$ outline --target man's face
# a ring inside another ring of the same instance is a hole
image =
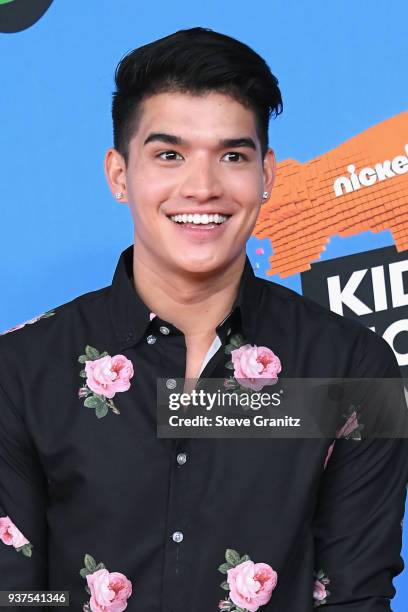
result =
[[[227,95],[212,92],[201,97],[182,93],[163,93],[152,96],[143,103],[137,129],[129,144],[128,164],[124,171],[125,191],[135,224],[135,252],[145,263],[163,270],[191,273],[207,273],[226,266],[244,252],[246,243],[251,234],[257,218],[264,190],[271,190],[274,170],[274,158],[271,149],[263,161],[256,129],[254,113]],[[220,215],[208,219],[203,214]]]

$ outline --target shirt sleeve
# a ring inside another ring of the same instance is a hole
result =
[[[46,479],[43,473],[37,453],[28,433],[24,420],[0,385],[0,590],[43,590],[47,588],[47,574],[46,485]]]
[[[336,612],[378,612],[391,611],[390,602],[396,592],[392,581],[405,567],[401,557],[402,527],[408,477],[408,441],[405,435],[408,412],[401,380],[401,437],[388,438],[336,439],[322,477],[314,519],[315,571],[313,590],[314,606]],[[394,352],[384,340],[369,330],[363,331],[365,349],[352,377],[402,378]]]

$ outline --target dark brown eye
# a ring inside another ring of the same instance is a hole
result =
[[[168,151],[165,151],[159,154],[158,157],[165,160],[172,161],[177,160],[177,157],[178,155],[180,160],[183,157],[176,152],[171,150]]]
[[[242,159],[246,159],[244,155],[242,153],[236,152],[229,152],[225,154],[225,157],[229,156],[230,158],[228,161],[236,162],[241,160]]]

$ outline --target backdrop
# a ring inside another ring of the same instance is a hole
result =
[[[179,29],[202,25],[242,39],[266,58],[280,82],[284,100],[284,113],[270,125],[270,141],[279,161],[276,187],[270,201],[264,207],[247,250],[257,275],[286,285],[317,300],[341,314],[357,318],[383,336],[394,349],[404,376],[408,376],[408,135],[406,69],[408,62],[407,24],[408,4],[395,0],[316,0],[312,3],[300,0],[216,1],[195,4],[190,1],[142,3],[131,0],[53,0],[0,0],[1,176],[0,273],[0,333],[81,294],[110,284],[119,253],[134,240],[129,209],[113,201],[103,176],[103,155],[112,142],[110,111],[114,67],[128,50]],[[397,595],[393,602],[393,611],[404,612],[408,595],[408,572],[396,578]],[[408,536],[405,532],[403,555],[408,559]]]

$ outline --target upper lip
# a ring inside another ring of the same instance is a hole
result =
[[[193,214],[191,215],[197,214],[201,215],[205,214],[209,215],[214,214],[220,214],[224,216],[231,216],[232,213],[225,212],[221,212],[218,208],[218,210],[203,210],[202,209],[195,211],[191,210],[179,211],[167,213],[166,212],[167,216],[170,216],[188,214]]]

